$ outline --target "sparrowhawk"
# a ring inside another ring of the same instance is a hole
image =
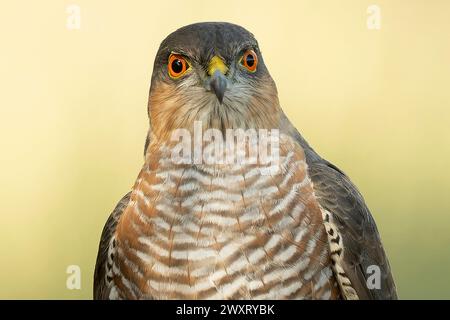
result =
[[[150,127],[145,146],[145,161],[132,189],[118,204],[107,221],[102,233],[94,276],[94,299],[396,299],[396,289],[376,225],[361,195],[346,175],[334,165],[320,157],[309,145],[287,118],[280,107],[276,87],[267,69],[255,37],[242,27],[227,23],[198,23],[178,29],[162,42],[156,56],[149,95],[148,110]]]

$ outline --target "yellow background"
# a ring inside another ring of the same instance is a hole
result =
[[[344,170],[361,190],[376,220],[391,262],[400,298],[450,298],[450,40],[450,2],[445,0],[378,0],[382,15],[381,31],[367,30],[367,7],[373,2],[364,0],[254,1],[110,1],[74,0],[81,7],[81,30],[68,30],[66,8],[72,1],[42,1],[2,1],[0,13],[0,201],[0,298],[92,298],[92,277],[99,237],[104,223],[116,203],[131,187],[143,161],[143,148],[147,125],[146,103],[154,56],[162,39],[178,27],[198,21],[228,21],[242,25],[254,33],[259,42],[267,65],[278,86],[281,103],[290,118],[318,152]],[[82,290],[66,290],[66,268],[74,263],[82,269]]]

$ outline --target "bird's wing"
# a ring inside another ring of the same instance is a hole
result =
[[[320,206],[332,215],[333,221],[342,237],[343,249],[343,255],[340,261],[341,265],[360,299],[397,299],[396,287],[391,272],[390,266],[384,250],[381,241],[375,222],[360,193],[347,176],[339,169],[319,156],[308,144],[283,114],[282,128],[300,144],[305,151],[308,167],[308,172],[313,183],[314,191]],[[380,280],[378,284],[373,276],[380,270]],[[368,289],[368,281],[372,289]],[[376,288],[379,283],[380,289]]]
[[[313,183],[315,194],[322,208],[332,214],[333,221],[342,237],[343,247],[343,256],[341,260],[341,265],[360,299],[397,299],[396,290],[388,260],[384,251],[375,222],[361,195],[346,175],[330,163],[324,162],[314,162],[309,165],[309,174]],[[379,275],[379,279],[373,278]]]
[[[112,241],[117,225],[118,221],[124,210],[127,206],[130,199],[131,192],[129,192],[121,199],[109,217],[103,229],[100,241],[94,275],[94,299],[109,299],[109,291],[112,289],[108,286],[107,277],[108,269],[112,269],[112,262],[111,264],[112,257],[110,257]]]

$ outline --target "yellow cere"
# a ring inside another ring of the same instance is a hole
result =
[[[214,56],[210,61],[209,65],[208,66],[208,73],[209,75],[213,75],[215,71],[219,70],[222,74],[226,74],[228,72],[228,68],[225,64],[223,60],[219,57],[218,56]]]

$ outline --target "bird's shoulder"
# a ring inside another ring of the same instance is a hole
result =
[[[307,166],[316,197],[321,207],[332,216],[333,223],[337,228],[342,237],[343,247],[342,267],[347,275],[360,298],[367,299],[391,299],[396,298],[396,290],[391,271],[375,222],[361,194],[356,187],[344,173],[335,166],[325,160],[320,162],[314,161]],[[372,278],[372,276],[380,278]]]
[[[293,139],[301,146],[305,153],[309,176],[311,180],[316,199],[324,213],[325,218],[327,213],[340,235],[343,248],[343,255],[340,262],[345,275],[347,276],[360,299],[397,299],[396,289],[388,260],[383,247],[375,221],[365,202],[363,197],[356,187],[345,173],[336,166],[319,156],[290,123],[285,125]]]
[[[119,201],[105,224],[101,235],[97,258],[94,273],[94,287],[93,289],[94,299],[108,299],[111,288],[111,281],[107,278],[110,277],[109,273],[112,273],[112,268],[115,243],[114,236],[117,226],[119,220],[130,200],[131,192],[129,192]]]

